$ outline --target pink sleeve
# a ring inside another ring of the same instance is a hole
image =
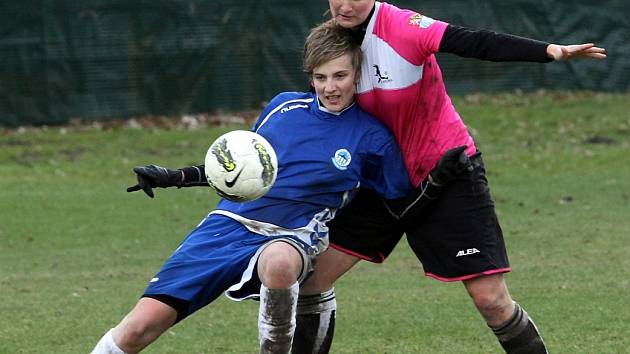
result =
[[[375,34],[393,47],[402,56],[414,65],[421,65],[427,57],[439,51],[439,46],[445,30],[448,24],[445,22],[439,21],[409,10],[399,9],[389,4],[383,3],[380,15],[374,28]]]

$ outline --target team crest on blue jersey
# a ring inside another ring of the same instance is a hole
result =
[[[350,152],[346,149],[340,149],[335,152],[335,154],[331,159],[335,167],[340,170],[346,170],[349,165],[351,161],[351,156]]]
[[[425,29],[432,25],[435,21],[434,19],[415,13],[409,20],[409,25],[414,26],[416,26],[420,28]]]

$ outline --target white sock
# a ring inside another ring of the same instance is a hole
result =
[[[287,289],[269,289],[262,284],[260,294],[259,326],[260,354],[281,354],[290,353],[296,324],[296,311],[299,288],[299,283],[297,282]]]
[[[127,354],[118,347],[114,341],[112,333],[114,329],[110,329],[100,340],[90,354]]]

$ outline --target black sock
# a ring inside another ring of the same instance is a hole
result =
[[[503,324],[496,327],[490,326],[495,334],[506,353],[511,354],[548,354],[545,344],[534,323],[525,310],[524,310],[515,302],[515,309],[511,318]]]
[[[325,354],[329,353],[334,333],[336,310],[336,301],[334,289],[323,293],[314,295],[300,296],[298,299],[296,322],[296,327],[291,354]]]

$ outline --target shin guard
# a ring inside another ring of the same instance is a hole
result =
[[[520,307],[516,302],[514,313],[510,319],[500,326],[494,327],[490,326],[498,339],[505,352],[509,354],[548,354],[545,344],[532,319],[528,316],[527,312]]]
[[[260,354],[288,354],[290,351],[296,324],[296,310],[299,287],[297,282],[287,289],[268,289],[262,284],[260,292],[259,327]]]
[[[329,353],[334,333],[335,320],[336,314],[336,301],[334,289],[330,290],[320,294],[300,296],[298,300],[297,313],[297,324],[294,341],[292,349],[292,354],[325,354]]]

